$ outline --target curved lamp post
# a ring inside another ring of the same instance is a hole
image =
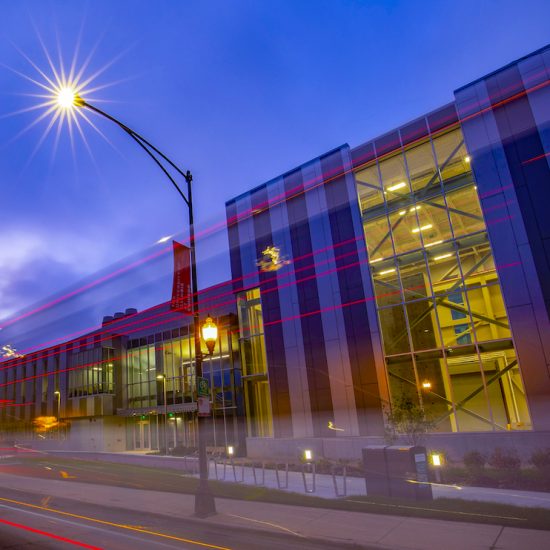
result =
[[[65,87],[60,90],[57,97],[58,106],[65,109],[80,108],[88,109],[116,124],[120,128],[136,142],[164,173],[188,207],[189,232],[192,288],[192,305],[194,333],[196,376],[202,377],[202,358],[198,303],[198,291],[195,246],[193,205],[192,196],[192,175],[189,169],[185,172],[181,169],[163,153],[139,134],[117,119],[86,101],[71,88]],[[206,517],[216,513],[215,501],[208,484],[208,469],[205,434],[201,426],[203,419],[199,415],[198,422],[199,483],[195,498],[195,515],[199,517]],[[169,168],[173,169],[187,183],[186,194],[182,190],[169,172]],[[167,163],[168,167],[162,163]]]

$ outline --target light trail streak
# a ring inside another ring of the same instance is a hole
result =
[[[214,545],[200,541],[171,535],[133,526],[121,524],[87,516],[58,510],[11,499],[0,497],[0,501],[7,502],[34,509],[38,509],[46,512],[50,514],[56,514],[79,519],[99,524],[133,531],[154,536],[195,545],[216,550],[231,550],[231,548]],[[93,550],[98,550],[92,546]]]
[[[4,519],[0,519],[0,523],[1,523],[24,530],[63,542],[91,550],[104,550],[100,547],[90,545],[71,539],[64,537],[45,531],[44,531],[21,524],[9,521]]]

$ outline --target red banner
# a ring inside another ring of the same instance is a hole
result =
[[[171,304],[171,309],[175,309],[190,314],[192,313],[192,295],[191,282],[190,259],[190,248],[173,240],[174,268],[173,286]]]

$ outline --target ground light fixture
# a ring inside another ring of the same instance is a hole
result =
[[[231,458],[234,454],[234,447],[230,445],[230,446],[227,447],[227,453]]]
[[[191,303],[192,307],[195,354],[195,370],[197,379],[202,377],[202,367],[203,357],[201,345],[201,332],[199,316],[198,291],[198,280],[196,262],[196,252],[192,190],[193,177],[189,170],[184,171],[160,150],[142,136],[122,122],[109,114],[86,101],[80,94],[80,89],[74,86],[64,84],[56,90],[56,102],[59,110],[70,113],[74,116],[75,108],[86,109],[114,123],[129,136],[160,169],[186,204],[188,211],[190,259],[191,277]],[[202,518],[210,516],[216,513],[215,501],[208,484],[208,465],[206,448],[205,427],[205,417],[198,415],[197,426],[199,469],[199,482],[195,497],[195,515]],[[208,349],[213,351],[217,335],[217,327],[208,326],[208,331],[204,334]],[[182,177],[186,184],[186,192],[184,192],[176,180]]]
[[[311,461],[313,458],[313,454],[312,450],[306,449],[304,452],[304,459],[307,461]]]
[[[441,454],[437,453],[431,453],[430,455],[430,459],[431,463],[435,470],[435,474],[436,480],[437,483],[441,483],[441,468],[443,464],[443,458]]]
[[[433,453],[430,455],[431,461],[433,466],[437,467],[441,467],[442,465],[442,456],[438,453]]]

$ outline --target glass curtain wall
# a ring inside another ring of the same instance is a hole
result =
[[[243,382],[248,435],[252,437],[273,437],[273,423],[265,344],[263,330],[263,316],[259,289],[256,288],[239,294],[237,298],[240,333],[240,343],[242,367],[242,378]]]
[[[184,404],[194,404],[196,375],[193,326],[187,326],[129,342],[126,365],[127,394],[126,409],[133,409],[136,414],[136,422],[151,421],[161,433],[158,441],[162,443],[164,415],[164,384],[166,384],[166,404],[168,408],[168,446],[196,446],[196,412]],[[228,324],[229,319],[215,319],[219,329],[217,342],[212,356],[203,354],[203,374],[210,382],[213,415],[211,435],[209,444],[224,446],[228,443],[235,443],[236,418],[241,408],[240,373],[238,357],[232,344],[232,333]],[[150,440],[153,444],[158,440],[152,435]]]
[[[357,172],[356,179],[383,342],[390,393],[393,408],[406,400],[422,407],[438,431],[475,431],[531,428],[520,370],[514,349],[506,312],[472,172],[460,128],[456,128],[384,157]]]

